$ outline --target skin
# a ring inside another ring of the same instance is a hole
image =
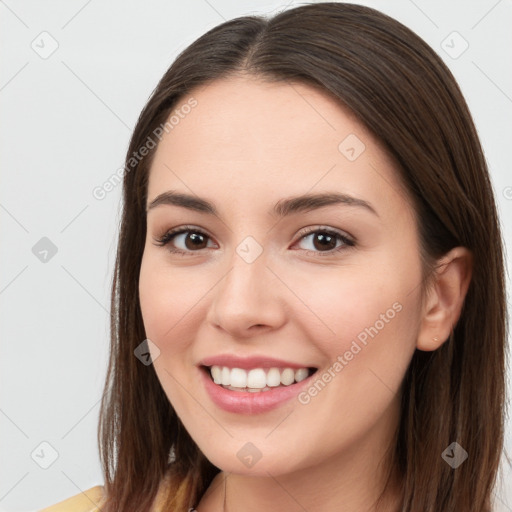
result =
[[[147,213],[147,237],[140,273],[140,302],[147,336],[161,351],[153,363],[162,387],[192,438],[210,461],[222,469],[196,508],[198,512],[223,511],[225,475],[227,479],[227,510],[271,510],[371,511],[383,486],[386,449],[391,443],[399,418],[400,385],[415,349],[435,350],[447,339],[459,316],[471,273],[471,255],[465,248],[456,248],[444,256],[424,304],[421,300],[421,268],[415,212],[397,177],[396,165],[377,139],[347,110],[322,91],[303,84],[273,83],[242,75],[219,80],[191,91],[198,105],[161,140],[151,167],[148,186],[148,205],[162,192],[173,190],[206,198],[218,208],[218,216],[197,212],[175,205],[159,205]],[[273,410],[252,416],[225,412],[212,402],[198,377],[198,362],[205,357],[225,353],[242,356],[263,355],[314,366],[322,376],[351,346],[353,340],[397,303],[402,307],[379,331],[320,392],[305,405],[294,399]],[[316,192],[343,192],[371,203],[378,215],[360,206],[337,204],[280,218],[267,212],[281,199]],[[189,224],[209,235],[200,250],[180,234],[166,247],[155,243],[167,230]],[[314,235],[299,235],[304,227],[333,229],[356,240],[355,246],[336,251],[328,248],[344,246],[340,239],[325,248]],[[349,134],[356,134],[366,149],[352,162],[337,147]],[[255,262],[247,263],[235,249],[249,235],[264,249]],[[248,469],[236,455],[250,441],[263,455],[255,465]],[[394,510],[399,481],[395,478],[381,510]],[[189,253],[179,256],[168,251],[173,245]]]

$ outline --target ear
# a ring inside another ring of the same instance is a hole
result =
[[[434,272],[433,281],[429,288],[422,312],[421,324],[416,345],[419,350],[428,351],[436,350],[448,339],[460,316],[464,300],[471,280],[473,260],[471,251],[464,247],[456,247],[450,251],[439,260]]]

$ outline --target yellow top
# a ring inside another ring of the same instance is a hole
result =
[[[42,510],[39,512],[100,512],[101,509],[99,508],[105,499],[103,486],[95,486],[83,492]]]
[[[98,485],[58,503],[49,507],[43,509],[38,512],[101,512],[101,507],[105,501],[104,488],[103,486]],[[166,494],[166,478],[161,483],[152,508],[152,512],[162,512],[164,499]]]

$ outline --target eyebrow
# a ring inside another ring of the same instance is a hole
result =
[[[307,212],[334,204],[361,207],[379,217],[378,213],[368,201],[342,193],[318,193],[316,194],[307,194],[283,199],[277,202],[270,213],[282,217],[288,216],[300,212]],[[212,203],[199,197],[170,190],[159,195],[148,204],[147,211],[162,205],[173,205],[183,207],[195,211],[212,215],[219,216],[216,208]]]

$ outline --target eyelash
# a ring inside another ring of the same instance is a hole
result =
[[[299,241],[312,234],[321,233],[336,237],[344,243],[340,246],[326,251],[314,251],[306,250],[307,253],[312,253],[316,256],[322,257],[325,256],[331,256],[334,254],[355,246],[355,241],[339,232],[329,228],[317,227],[313,229],[307,227],[299,232]],[[191,232],[200,234],[208,238],[211,238],[204,231],[193,226],[183,226],[166,232],[164,235],[159,238],[155,239],[155,245],[161,246],[161,247],[169,245],[172,240],[177,236],[181,234]],[[187,256],[199,251],[185,251],[172,247],[168,247],[168,249],[171,253],[183,256]]]

